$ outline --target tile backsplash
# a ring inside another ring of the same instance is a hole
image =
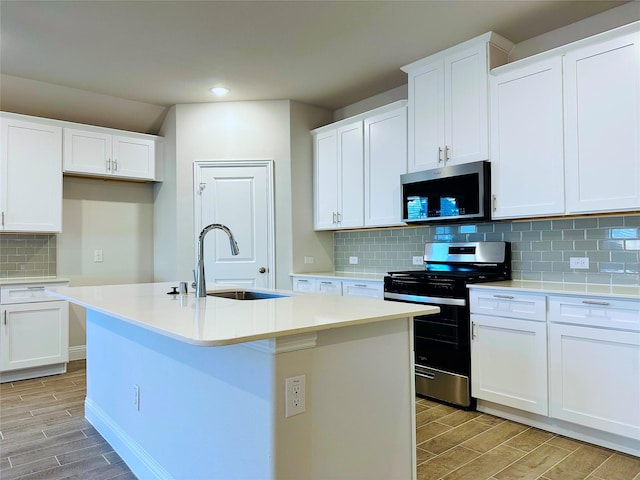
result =
[[[529,221],[507,221],[457,225],[439,225],[336,232],[334,238],[336,271],[382,274],[394,270],[420,269],[411,262],[413,256],[422,256],[425,242],[510,241],[512,246],[512,275],[514,279],[561,282],[627,285],[640,285],[640,214],[626,215],[535,220]],[[584,270],[570,268],[570,257],[589,257],[589,268]],[[349,257],[358,257],[358,264],[349,264]]]
[[[56,264],[57,256],[57,237],[53,234],[0,234],[0,278],[6,278],[17,279],[30,277],[51,276],[56,276],[57,272]]]

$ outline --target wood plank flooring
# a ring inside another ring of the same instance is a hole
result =
[[[577,441],[478,412],[467,412],[424,399],[416,399],[418,480],[640,480],[640,458]],[[32,479],[132,480],[136,478],[107,443],[84,418],[85,376],[85,361],[71,361],[66,374],[4,384],[0,385],[0,480]]]
[[[66,479],[89,480],[132,480],[136,478],[120,458],[84,417],[84,400],[86,392],[86,367],[84,361],[69,362],[67,374],[0,384],[0,479],[5,480],[41,479],[46,480]]]

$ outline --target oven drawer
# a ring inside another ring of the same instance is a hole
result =
[[[470,288],[470,309],[471,313],[536,321],[546,322],[546,295],[516,293],[510,290],[496,290],[478,289]]]

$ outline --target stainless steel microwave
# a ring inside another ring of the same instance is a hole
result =
[[[490,163],[486,161],[444,167],[401,175],[401,184],[403,212],[403,222],[410,223],[437,222],[441,223],[450,222],[481,221],[490,219]]]

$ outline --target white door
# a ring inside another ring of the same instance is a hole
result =
[[[569,53],[564,57],[565,91],[565,136],[567,213],[607,211],[637,210],[640,206],[640,36],[635,33],[595,45],[591,45]]]
[[[562,71],[561,58],[557,56],[491,78],[491,157],[492,189],[494,197],[493,218],[515,218],[561,214],[565,212],[564,193],[564,166],[562,92]]]
[[[365,165],[364,169],[365,185],[365,226],[378,226],[397,225],[401,224],[402,214],[400,175],[407,172],[407,120],[406,107],[402,108],[365,120],[364,124],[365,132]]]
[[[197,261],[199,232],[206,226],[213,223],[226,225],[232,232],[237,242],[240,252],[237,256],[232,256],[228,236],[218,229],[208,232],[204,242],[205,276],[208,288],[213,288],[214,283],[241,285],[245,287],[272,288],[274,284],[274,226],[272,180],[273,165],[271,161],[223,161],[206,160],[194,162],[195,243],[194,267]]]
[[[419,70],[409,74],[408,141],[408,154],[409,162],[408,171],[413,172],[438,167],[442,161],[442,154],[440,150],[444,147],[444,64],[441,60],[423,67]]]
[[[487,98],[488,94],[487,79],[487,47],[484,43],[468,50],[451,55],[445,59],[444,74],[445,110],[445,146],[444,159],[447,164],[459,164],[488,159],[488,113]]]

